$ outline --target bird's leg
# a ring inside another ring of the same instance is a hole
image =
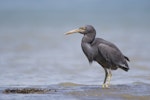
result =
[[[108,69],[108,75],[107,82],[109,83],[107,83],[109,87],[111,79],[112,76],[111,69],[112,68]]]
[[[103,82],[102,88],[108,88],[108,84],[106,84],[108,79],[108,73],[106,68],[104,68],[105,72],[105,76],[104,83]]]
[[[111,67],[110,69],[106,70],[108,69],[104,69],[105,71],[105,77],[104,82],[102,86],[104,88],[109,88],[110,83],[112,75],[111,71]]]
[[[108,75],[107,69],[103,69],[105,70],[105,74],[104,85],[106,83]]]

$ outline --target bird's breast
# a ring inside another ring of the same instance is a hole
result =
[[[95,49],[97,48],[92,47],[91,44],[87,43],[81,43],[82,49],[84,53],[90,62],[92,62],[94,59],[96,55],[97,50]]]

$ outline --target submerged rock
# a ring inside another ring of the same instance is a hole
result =
[[[17,88],[15,89],[5,89],[3,92],[3,93],[8,94],[12,93],[13,94],[42,94],[50,92],[56,92],[56,90],[54,89],[48,89],[34,88],[23,88],[19,89],[21,88]]]

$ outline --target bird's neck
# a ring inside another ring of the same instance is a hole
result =
[[[89,34],[85,34],[82,39],[83,44],[84,43],[88,43],[91,44],[94,40],[95,39],[96,33],[87,33]]]
[[[94,50],[91,45],[95,38],[95,35],[97,34],[93,33],[88,33],[87,35],[86,33],[82,39],[82,44],[81,42],[82,49],[84,53],[87,57],[90,63],[92,63],[94,55]]]

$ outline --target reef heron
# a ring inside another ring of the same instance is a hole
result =
[[[110,85],[111,76],[112,76],[111,70],[115,70],[119,68],[123,69],[124,71],[128,71],[129,69],[129,67],[127,61],[129,61],[129,58],[123,55],[121,51],[119,50],[117,46],[112,43],[101,38],[95,38],[96,34],[96,31],[92,25],[88,25],[81,27],[77,29],[72,30],[64,34],[66,34],[66,35],[74,33],[80,33],[84,35],[82,39],[81,46],[84,53],[88,59],[91,64],[94,60],[95,61],[101,65],[104,69],[105,73],[105,76],[104,81],[102,87],[104,88],[108,88]]]

